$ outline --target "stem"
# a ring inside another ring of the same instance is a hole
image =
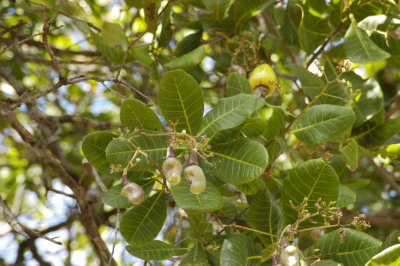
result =
[[[197,152],[193,150],[192,149],[189,155],[188,164],[188,166],[193,165],[199,165],[197,154]]]
[[[253,232],[260,234],[261,234],[277,238],[277,236],[276,235],[265,232],[250,228],[234,224],[230,224],[232,225],[223,225],[223,227],[230,227],[237,228]]]

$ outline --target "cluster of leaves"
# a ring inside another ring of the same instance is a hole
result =
[[[384,225],[372,220],[372,229],[361,210],[373,217],[374,212],[396,210],[400,188],[393,173],[398,172],[400,118],[399,114],[400,26],[399,8],[391,1],[331,1],[197,0],[193,1],[127,0],[118,3],[122,10],[119,18],[109,21],[102,19],[107,9],[89,1],[34,0],[30,3],[21,3],[16,17],[6,18],[8,27],[1,36],[8,46],[0,47],[1,60],[22,84],[50,85],[50,89],[28,91],[17,98],[2,102],[2,112],[12,112],[24,103],[28,110],[41,105],[43,98],[49,107],[42,115],[59,114],[40,121],[23,109],[20,117],[28,122],[53,121],[59,116],[73,125],[63,127],[61,118],[49,130],[58,136],[61,144],[56,150],[51,141],[45,145],[55,156],[61,151],[67,156],[58,156],[67,172],[79,175],[81,154],[72,147],[86,135],[81,146],[84,156],[107,187],[101,198],[105,206],[124,211],[118,227],[130,254],[147,261],[171,260],[186,265],[287,265],[280,257],[287,245],[295,245],[300,254],[298,265],[378,265],[399,263],[399,230],[393,230],[388,237]],[[176,185],[168,185],[161,169],[169,146],[183,163],[190,152],[195,151],[207,179],[206,190],[199,194],[191,194],[185,179]],[[37,40],[18,35],[22,49],[12,43],[12,24],[37,22],[43,16],[52,23],[50,43],[55,47],[41,51]],[[265,100],[254,94],[247,77],[256,66],[263,62],[271,63],[279,78],[276,92]],[[142,186],[145,200],[134,207],[122,193],[122,177],[125,173],[129,181]],[[97,124],[117,120],[111,110],[95,115],[90,107],[96,98],[104,96],[120,110],[118,127]],[[21,71],[19,63],[45,56],[45,66],[24,66]],[[10,151],[6,158],[23,170],[26,162]],[[81,82],[95,91],[98,84],[105,87],[104,95],[86,93]],[[84,45],[78,46],[66,37],[67,33],[83,36]],[[53,100],[51,94],[66,85],[67,93],[59,93],[59,99]],[[51,81],[56,75],[63,84],[55,88]],[[34,125],[35,136],[48,137]],[[71,105],[78,111],[67,121]],[[19,141],[12,140],[14,151],[21,147]],[[14,189],[7,191],[7,200],[12,201]],[[93,182],[90,177],[84,185],[88,190]],[[38,162],[27,156],[30,166]],[[17,180],[15,171],[7,180]],[[77,121],[85,122],[83,127],[76,127]],[[30,191],[40,190],[29,184]],[[96,212],[103,215],[102,205]],[[9,76],[1,75],[10,84]],[[53,48],[56,55],[47,52]],[[82,51],[88,47],[95,51]]]

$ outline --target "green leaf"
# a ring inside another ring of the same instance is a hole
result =
[[[303,202],[304,198],[307,198],[307,209],[311,214],[317,211],[315,204],[319,199],[327,204],[338,200],[339,190],[339,179],[335,171],[331,166],[327,164],[321,159],[314,159],[301,163],[291,170],[283,182],[282,193],[283,212],[286,224],[290,224],[296,221],[298,217],[297,211],[292,208],[291,201],[294,206],[298,206]]]
[[[164,65],[166,70],[181,69],[185,70],[189,70],[200,64],[200,63],[206,55],[205,47],[204,46],[200,46],[192,51],[181,56],[170,61],[166,64]]]
[[[151,241],[157,236],[161,229],[166,218],[166,199],[164,193],[160,191],[144,201],[141,204],[134,207],[125,212],[122,217],[120,227],[120,231],[122,235],[129,244],[133,246],[141,246]]]
[[[312,15],[308,10],[308,8],[303,8],[303,16],[298,29],[298,34],[301,47],[309,54],[313,52],[323,41],[327,37],[331,34],[332,31],[330,22],[325,18],[320,18]]]
[[[210,212],[223,208],[224,201],[218,190],[211,182],[207,182],[206,190],[199,194],[193,194],[190,192],[186,181],[182,180],[178,185],[171,186],[172,195],[178,206],[179,206],[185,210],[191,211]]]
[[[117,64],[121,63],[124,56],[124,52],[122,48],[118,46],[114,47],[110,45],[100,36],[96,33],[94,31],[90,30],[90,35],[93,42],[99,52],[105,57],[112,62],[112,63]]]
[[[297,78],[298,78],[301,83],[302,88],[307,94],[313,98],[318,95],[319,95],[322,90],[324,89],[325,85],[324,81],[321,78],[314,74],[310,72],[305,68],[301,66],[293,64],[292,63],[289,67]]]
[[[138,258],[145,260],[163,260],[170,259],[174,256],[179,256],[185,254],[190,250],[187,248],[179,248],[158,240],[153,240],[142,246],[127,246],[126,248],[129,253]]]
[[[356,95],[359,92],[355,100],[355,104],[353,110],[356,116],[356,120],[355,121],[354,126],[358,126],[370,119],[379,112],[383,109],[383,94],[379,85],[376,81],[370,79],[364,84],[359,87],[353,88],[353,91],[356,91]]]
[[[190,135],[194,136],[200,128],[203,115],[204,105],[202,90],[193,77],[182,70],[176,70],[165,73],[161,79],[158,100],[161,111],[165,118],[168,122],[177,123],[175,128],[179,131],[182,130],[186,130]]]
[[[177,45],[176,51],[175,53],[177,57],[181,56],[190,52],[197,48],[201,43],[202,33],[202,31],[199,31],[188,35],[180,41]]]
[[[109,143],[117,136],[109,132],[95,132],[86,136],[82,144],[82,149],[83,153],[88,161],[93,166],[101,173],[106,174],[110,174],[110,167],[108,162],[106,158],[106,148]]]
[[[268,164],[268,153],[263,145],[255,141],[248,139],[239,139],[237,141],[225,144],[218,145],[218,144],[212,146],[213,157],[211,157],[210,162],[214,164],[215,172],[220,179],[226,182],[234,184],[241,184],[253,181],[263,173]]]
[[[149,67],[153,62],[153,60],[149,53],[149,45],[138,45],[136,46],[132,46],[130,50],[129,49],[129,54],[128,58],[132,60],[135,59],[140,63],[145,66]]]
[[[232,0],[202,0],[207,10],[212,10],[214,14],[215,19],[217,20],[221,20],[226,14],[232,2]]]
[[[260,179],[255,179],[255,180],[248,183],[240,184],[235,186],[241,191],[241,192],[247,195],[253,195],[260,191],[265,189],[266,185],[264,181]]]
[[[347,107],[323,104],[315,106],[309,108],[306,112],[299,116],[293,124],[291,128],[292,133],[294,133],[298,139],[308,144],[319,144],[324,142],[342,137],[351,127],[355,119],[355,116],[351,108]]]
[[[122,184],[120,184],[110,188],[103,196],[102,199],[103,203],[113,208],[127,208],[133,206],[126,197],[121,194]],[[129,172],[128,175],[129,180],[135,182],[143,188],[145,193],[145,198],[149,194],[155,182],[155,180],[151,178],[146,177],[146,173],[139,173],[138,177],[136,172]],[[132,179],[132,175],[136,175],[133,177]]]
[[[335,262],[336,261],[330,260],[320,260],[318,261],[317,261],[311,264],[313,266],[343,266],[343,264]]]
[[[164,12],[162,19],[162,29],[160,35],[158,39],[158,43],[160,47],[162,47],[166,45],[170,42],[173,32],[173,29],[172,29],[170,16],[171,12],[171,6],[167,6]]]
[[[387,236],[383,244],[382,248],[387,248],[393,245],[400,244],[400,230],[394,230],[390,232],[389,236]]]
[[[247,247],[247,239],[245,235],[239,235],[224,240],[223,244],[221,248],[220,263],[221,266],[240,266],[247,265],[248,248]]]
[[[196,241],[195,244],[187,256],[183,259],[179,265],[182,266],[207,266],[209,265],[206,253],[205,252],[201,245],[201,244]]]
[[[344,231],[344,242],[340,244],[340,236],[339,229],[322,236],[317,242],[313,249],[318,249],[321,256],[320,257],[324,259],[331,259],[345,265],[363,265],[368,262],[371,257],[380,251],[382,242],[365,233],[346,228]]]
[[[147,133],[143,131],[137,131],[121,138],[115,139],[110,142],[106,149],[106,156],[107,160],[110,164],[126,166],[132,158],[138,149],[142,152],[148,155],[147,159],[142,153],[136,158],[139,158],[139,162],[133,162],[135,164],[132,170],[138,171],[142,171],[154,168],[154,164],[161,164],[163,159],[165,156],[168,145],[168,137],[157,135],[157,132],[147,132],[151,135],[146,135]]]
[[[103,25],[102,29],[102,33],[101,37],[108,45],[113,46],[119,46],[123,47],[128,45],[128,42],[123,29],[118,23],[113,23],[105,22]]]
[[[258,117],[253,117],[255,118],[251,118],[246,121],[245,122],[241,128],[242,133],[247,137],[250,138],[256,137],[261,135],[265,132],[267,128],[267,124],[264,118]]]
[[[383,60],[389,57],[391,55],[380,48],[373,42],[365,31],[353,23],[352,23],[349,28],[345,35],[344,42],[344,47],[347,55],[350,61],[361,64],[373,62]]]
[[[122,184],[111,187],[103,196],[102,199],[103,203],[113,208],[126,208],[132,206],[132,205],[127,198],[121,194]]]
[[[387,248],[376,255],[372,257],[372,259],[365,265],[368,266],[396,266],[400,265],[400,244],[398,244]]]
[[[338,198],[337,205],[339,208],[343,208],[348,206],[356,201],[356,194],[353,190],[348,187],[344,185],[340,185],[339,190],[339,194]]]
[[[283,220],[280,206],[276,203],[269,190],[264,190],[260,192],[253,198],[246,216],[246,222],[254,229],[270,234],[272,236],[263,235],[258,233],[257,235],[266,245],[274,243],[278,238],[273,236],[278,234],[281,228]]]
[[[343,161],[345,162],[347,167],[352,171],[354,171],[357,169],[358,165],[358,146],[357,142],[353,139],[353,140],[341,149],[342,157]]]
[[[267,140],[274,140],[275,138],[283,133],[285,129],[285,121],[286,123],[284,111],[279,107],[269,106],[269,107],[261,109],[260,112],[261,112],[261,116],[265,118],[266,122],[266,129],[263,134],[264,138]]]
[[[368,123],[364,128],[363,124],[359,129],[354,129],[352,134],[359,144],[364,147],[374,149],[378,148],[383,145],[388,141],[396,134],[400,131],[400,116],[392,119],[387,120],[381,124],[372,124],[371,127]]]
[[[121,123],[125,126],[132,130],[136,129],[134,128],[153,130],[162,130],[163,128],[161,122],[155,113],[147,105],[140,101],[136,99],[128,99],[122,103],[121,107],[120,114]]]
[[[210,111],[209,111],[203,119],[201,132],[200,130],[199,135],[205,135],[210,138],[211,138],[218,132],[225,129],[233,128],[240,125],[248,119],[253,112],[259,109],[264,105],[264,101],[255,95],[239,94],[222,100]]]
[[[230,74],[227,80],[226,87],[226,94],[228,97],[236,95],[242,93],[248,94],[252,94],[252,90],[250,86],[250,84],[246,77],[238,73],[234,73],[236,72]]]

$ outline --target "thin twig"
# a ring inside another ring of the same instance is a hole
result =
[[[29,237],[28,233],[24,230],[23,226],[19,223],[15,217],[8,208],[8,207],[0,195],[0,211],[7,222],[11,227],[13,230],[22,235],[28,238],[30,238]]]
[[[110,256],[110,260],[108,264],[108,266],[109,266],[113,265],[111,264],[115,249],[117,238],[118,231],[119,227],[120,214],[120,210],[118,207],[117,211],[116,222],[114,232],[114,237],[113,244]]]
[[[124,56],[122,60],[121,66],[117,72],[116,77],[115,75],[115,80],[119,80],[120,73],[125,66],[126,60],[128,59],[129,51],[135,43],[136,43],[151,29],[156,25],[156,23],[158,20],[162,15],[173,0],[168,0],[168,1],[161,11],[157,16],[150,24],[147,29],[139,34],[135,39],[130,42],[124,54]]]

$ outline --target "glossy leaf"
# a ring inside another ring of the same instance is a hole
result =
[[[188,186],[185,180],[182,180],[179,185],[171,186],[172,195],[178,206],[186,210],[190,211],[194,211],[209,212],[217,210],[223,207],[224,201],[218,190],[211,182],[207,182],[206,190],[199,194],[192,194],[189,190]]]
[[[350,129],[355,119],[355,116],[351,108],[333,105],[322,104],[310,108],[296,119],[291,128],[292,133],[294,133],[298,139],[308,144],[318,144],[323,142],[340,138]]]
[[[239,94],[234,96],[221,100],[212,110],[207,113],[202,122],[202,128],[198,135],[205,135],[210,138],[211,138],[218,132],[222,130],[232,128],[240,125],[248,119],[253,112],[261,108],[265,103],[258,97],[254,95]]]
[[[339,179],[334,169],[321,159],[314,159],[301,163],[291,170],[288,175],[283,181],[282,194],[282,198],[283,212],[286,224],[290,224],[296,221],[298,217],[297,211],[293,209],[291,203],[295,206],[299,206],[303,202],[304,198],[307,198],[307,209],[313,214],[316,210],[315,204],[319,199],[326,203],[335,202],[338,200],[339,192]]]
[[[153,240],[142,246],[132,246],[130,245],[126,247],[127,251],[134,256],[141,259],[146,260],[163,260],[170,259],[174,256],[182,255],[188,252],[189,250],[188,248],[184,248],[176,247],[161,241],[157,240]]]
[[[345,265],[363,265],[369,261],[371,257],[380,251],[382,242],[367,234],[356,230],[346,228],[344,231],[344,242],[340,245],[340,237],[339,230],[336,230],[325,235],[320,238],[314,247],[314,249],[319,249],[322,259],[331,259]]]
[[[120,230],[121,234],[130,245],[135,246],[141,246],[151,241],[157,236],[163,225],[166,218],[166,199],[163,192],[158,192],[138,205],[130,209],[124,213],[121,219]]]
[[[120,116],[121,123],[125,126],[129,127],[129,129],[134,130],[135,128],[153,130],[162,130],[163,128],[161,122],[155,113],[146,105],[142,102],[136,99],[128,99],[122,103],[121,107]]]
[[[104,174],[109,174],[110,172],[109,164],[106,158],[106,148],[109,143],[117,136],[109,132],[95,132],[86,136],[82,144],[82,149],[83,153],[88,161],[93,166],[100,172]]]
[[[370,38],[364,30],[360,28],[356,25],[352,23],[346,33],[344,40],[344,47],[347,55],[350,60],[355,63],[368,63],[386,59],[391,55],[389,54],[377,46]]]
[[[178,131],[182,130],[186,130],[189,134],[194,135],[197,133],[200,128],[203,115],[204,106],[203,99],[202,90],[193,77],[182,70],[175,70],[165,73],[161,79],[158,100],[161,111],[167,121],[172,123],[176,123],[176,128]]]
[[[230,74],[227,80],[226,89],[226,96],[230,97],[241,93],[250,94],[252,94],[252,90],[250,86],[250,84],[247,78],[242,75],[238,73],[235,72]]]
[[[218,144],[212,146],[212,151],[214,155],[210,160],[214,165],[214,170],[220,179],[226,182],[234,184],[241,184],[253,181],[263,173],[268,164],[268,153],[263,145],[255,141],[247,139],[240,139],[238,140],[227,144],[217,145]]]

